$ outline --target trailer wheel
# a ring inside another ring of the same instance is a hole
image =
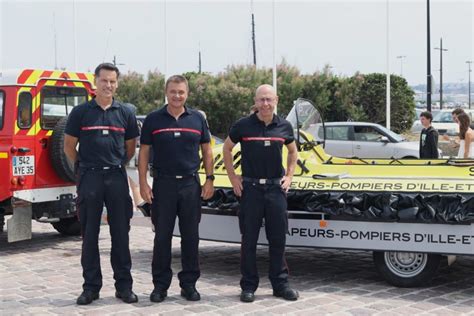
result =
[[[71,236],[79,236],[81,231],[81,229],[79,221],[76,217],[71,217],[69,218],[64,218],[59,220],[61,221],[57,222],[51,223],[54,228],[60,233],[64,235]]]
[[[50,138],[50,157],[52,165],[54,169],[60,178],[68,182],[75,182],[74,165],[66,156],[64,152],[64,134],[67,122],[68,116],[61,118],[57,123],[53,130],[52,134]]]
[[[378,271],[387,282],[398,287],[415,287],[426,286],[437,272],[442,255],[434,254],[407,252],[378,252],[374,251],[373,256],[375,265]]]

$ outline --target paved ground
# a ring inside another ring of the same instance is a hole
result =
[[[5,234],[0,235],[0,315],[27,314],[58,314],[69,315],[76,314],[99,315],[114,314],[147,315],[151,314],[178,315],[194,313],[213,315],[248,314],[252,315],[273,314],[308,315],[333,313],[337,315],[375,315],[424,314],[445,315],[474,314],[474,279],[472,274],[474,258],[462,257],[451,267],[443,266],[438,276],[430,287],[414,289],[402,289],[389,286],[375,272],[370,253],[363,252],[293,249],[287,250],[287,259],[292,275],[292,285],[300,291],[301,299],[296,302],[287,302],[273,297],[266,277],[262,278],[256,301],[252,305],[239,302],[239,245],[201,241],[201,260],[202,276],[198,284],[202,297],[201,302],[188,302],[179,297],[179,287],[175,277],[167,301],[155,305],[147,299],[152,287],[150,271],[153,235],[144,218],[135,218],[131,233],[131,244],[133,264],[134,288],[140,300],[137,304],[127,305],[114,298],[113,280],[109,261],[110,241],[107,226],[102,226],[101,240],[102,264],[104,283],[100,299],[89,306],[76,306],[75,299],[81,291],[80,238],[59,236],[48,224],[33,223],[33,240],[11,244],[7,244]],[[266,248],[260,247],[259,252],[259,267],[262,275],[266,276],[267,261]],[[179,268],[179,238],[174,238],[173,267],[176,274]]]

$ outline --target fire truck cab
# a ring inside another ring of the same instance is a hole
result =
[[[63,150],[64,130],[68,114],[74,106],[85,102],[91,98],[94,91],[93,74],[73,72],[26,69],[0,72],[0,233],[4,231],[5,217],[11,215],[6,221],[6,228],[9,242],[31,239],[31,223],[33,219],[42,222],[51,223],[58,232],[68,235],[76,235],[80,233],[80,227],[76,216],[75,201],[76,194],[74,168],[66,157]]]

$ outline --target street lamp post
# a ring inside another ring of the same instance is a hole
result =
[[[201,52],[200,43],[199,41],[199,46],[198,61],[198,72],[200,75],[202,71],[202,67]]]
[[[402,55],[396,56],[397,59],[400,59],[400,76],[403,77],[403,59],[407,57],[408,56]]]
[[[448,51],[448,49],[443,49],[442,38],[440,38],[440,47],[433,48],[440,51],[440,91],[439,89],[440,95],[440,110],[444,109],[443,108],[443,60],[442,55],[443,57],[443,51]]]
[[[472,61],[466,61],[466,62],[468,65],[468,108],[471,109],[471,70],[471,64],[474,62]]]
[[[431,69],[431,59],[430,38],[430,0],[427,0],[427,88],[426,95],[427,111],[431,112],[431,101],[432,89],[431,84],[432,86]]]
[[[257,66],[256,53],[256,43],[255,30],[255,26],[254,11],[253,0],[251,2],[251,17],[252,35],[252,39],[253,57],[253,63],[255,67]]]
[[[389,0],[386,0],[386,65],[387,69],[386,72],[386,128],[390,130],[391,126],[391,98],[390,63],[390,35],[389,4]]]

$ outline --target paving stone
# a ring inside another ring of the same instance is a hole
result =
[[[375,311],[370,309],[360,308],[356,308],[358,309],[353,309],[346,311],[351,315],[355,315],[362,316],[369,315],[373,315],[377,312]]]
[[[320,310],[303,310],[301,311],[297,311],[293,313],[292,314],[292,315],[297,316],[314,316],[315,314],[318,315],[322,314]]]
[[[389,310],[394,308],[394,306],[388,304],[384,304],[378,303],[376,304],[368,305],[367,308],[373,309],[377,311],[384,311]]]
[[[396,312],[390,311],[386,311],[382,312],[379,312],[374,315],[378,316],[400,316],[401,314]]]
[[[451,305],[447,307],[446,308],[446,309],[459,313],[467,314],[468,313],[472,313],[473,311],[473,307],[468,305]]]
[[[341,306],[339,306],[334,304],[330,304],[328,305],[324,305],[320,306],[316,309],[317,311],[323,313],[321,314],[334,313],[341,311],[342,310]]]
[[[451,310],[447,308],[442,308],[434,310],[433,310],[429,312],[430,315],[445,316],[455,316],[459,315],[459,312]]]
[[[418,302],[420,303],[409,305],[414,308],[419,309],[426,312],[434,310],[440,307],[440,305],[426,301],[421,301],[423,302]]]
[[[347,300],[342,299],[344,300],[339,300],[332,304],[339,306],[343,309],[345,310],[350,309],[364,305],[364,302],[359,301],[352,299],[345,299]]]
[[[212,311],[216,309],[216,307],[215,306],[207,305],[195,305],[197,306],[193,306],[185,308],[185,311],[189,311],[195,313],[200,313]]]
[[[130,238],[133,264],[134,290],[140,298],[137,304],[125,304],[115,298],[113,274],[110,264],[110,237],[107,229],[101,229],[100,245],[103,285],[99,299],[88,306],[77,306],[75,302],[82,289],[82,269],[80,265],[80,238],[59,236],[50,225],[33,223],[33,240],[12,244],[7,244],[5,233],[0,238],[0,315],[126,315],[189,315],[198,313],[204,315],[318,315],[323,314],[346,315],[449,315],[469,314],[474,312],[474,278],[472,274],[474,258],[460,256],[454,266],[441,268],[430,287],[404,289],[390,286],[373,269],[371,252],[297,248],[286,249],[287,260],[292,273],[290,281],[292,286],[300,291],[300,300],[292,302],[273,297],[270,283],[266,276],[268,269],[268,249],[259,245],[257,252],[259,269],[261,276],[256,302],[249,304],[240,302],[239,271],[240,245],[200,241],[201,277],[197,284],[203,300],[196,302],[189,302],[180,297],[180,290],[176,275],[181,270],[179,238],[173,238],[173,257],[172,268],[175,273],[169,292],[169,296],[164,302],[157,304],[148,301],[153,287],[151,280],[151,266],[153,234],[142,216],[142,222],[135,219],[132,223]]]
[[[347,290],[343,291],[344,294],[352,294],[353,296],[368,295],[372,293],[371,291],[362,289],[355,289],[354,288]]]
[[[435,298],[434,298],[427,300],[427,302],[435,304],[444,306],[448,306],[456,303],[455,301],[447,299],[443,297],[437,297]]]
[[[0,311],[2,312],[4,311],[15,310],[19,311],[26,307],[26,305],[20,302],[14,301],[10,301],[8,302],[0,302]]]
[[[460,303],[460,304],[469,306],[474,307],[474,299],[470,299],[465,301],[464,301]]]

